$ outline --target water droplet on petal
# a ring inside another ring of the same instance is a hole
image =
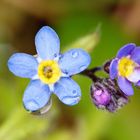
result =
[[[72,57],[75,58],[78,56],[78,52],[74,51],[72,53]]]
[[[34,115],[43,115],[47,114],[47,113],[50,109],[52,105],[52,100],[50,99],[46,105],[42,108],[41,109],[31,113]]]
[[[24,104],[26,110],[30,111],[35,110],[36,110],[40,107],[39,106],[37,102],[33,100],[30,100],[25,103],[27,104]]]
[[[77,93],[76,90],[73,90],[72,93],[75,94]]]
[[[68,105],[74,105],[78,103],[80,99],[80,97],[69,97],[65,96],[67,97],[62,97],[64,98],[60,100],[64,101],[62,102]]]
[[[84,65],[80,67],[80,71],[81,71],[85,70],[87,66]]]

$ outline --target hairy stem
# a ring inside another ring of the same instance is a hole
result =
[[[87,69],[80,73],[80,74],[88,77],[94,82],[98,81],[99,80],[101,79],[94,74],[98,71],[101,71],[102,69],[102,67],[95,67],[91,69]]]

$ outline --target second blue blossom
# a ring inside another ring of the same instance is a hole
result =
[[[132,43],[131,43],[122,47],[118,52],[116,58],[115,58],[111,61],[110,68],[110,78],[113,79],[117,78],[118,85],[123,92],[128,96],[133,95],[133,90],[132,83],[134,83],[136,85],[140,85],[140,47],[136,47],[136,45]]]

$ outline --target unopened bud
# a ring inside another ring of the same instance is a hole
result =
[[[103,66],[104,71],[107,73],[109,73],[109,69],[111,61],[112,60],[110,60],[106,62]]]
[[[106,88],[102,87],[95,87],[93,84],[92,90],[95,91],[91,93],[92,99],[93,99],[95,104],[98,106],[103,105],[107,105],[109,102],[111,98],[111,97]]]
[[[124,93],[120,90],[116,84],[116,82],[115,81],[108,78],[104,79],[100,79],[100,81],[98,81],[92,84],[91,89],[91,97],[93,102],[96,106],[97,108],[101,109],[105,109],[109,111],[110,112],[114,112],[121,108],[122,107],[126,104],[128,103],[128,97],[124,95]]]

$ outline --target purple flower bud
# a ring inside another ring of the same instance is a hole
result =
[[[97,89],[93,87],[93,93],[92,97],[93,99],[95,104],[98,105],[107,105],[109,102],[111,98],[110,94],[108,92],[105,88],[103,89]]]
[[[96,82],[93,83],[91,87],[91,97],[93,102],[96,106],[97,108],[101,109],[105,109],[109,111],[110,112],[114,112],[121,108],[122,107],[126,104],[128,103],[128,97],[124,95],[124,93],[120,90],[116,84],[116,82],[115,81],[108,78],[104,79],[101,79]]]

